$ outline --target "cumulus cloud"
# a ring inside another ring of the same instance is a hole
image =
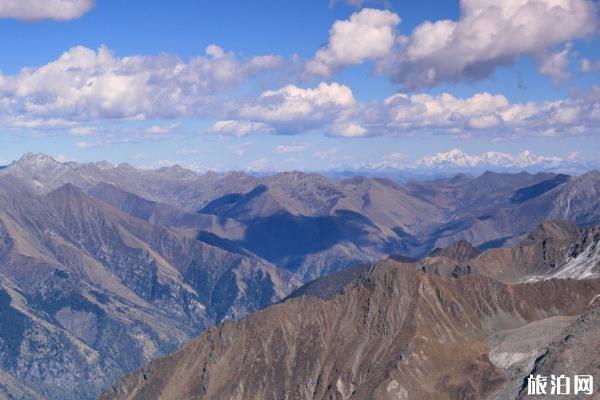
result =
[[[484,92],[467,97],[457,97],[449,93],[434,94],[420,93],[414,94],[398,93],[383,100],[364,103],[356,101],[348,87],[335,83],[322,83],[313,88],[302,88],[292,85],[276,90],[263,92],[259,97],[239,103],[230,119],[218,121],[211,127],[210,131],[233,136],[243,136],[255,133],[286,134],[301,134],[316,131],[332,136],[355,138],[384,135],[403,135],[419,133],[451,134],[457,137],[467,138],[476,134],[494,137],[527,136],[591,135],[600,133],[596,128],[600,120],[600,87],[594,87],[587,93],[560,100],[541,102],[511,102],[503,95]]]
[[[352,109],[356,102],[350,87],[335,83],[321,83],[313,88],[302,88],[292,84],[276,90],[263,91],[257,98],[241,102],[235,112],[235,119],[227,121],[220,121],[221,125],[236,127],[231,129],[231,133],[240,131],[244,134],[253,133],[253,129],[244,129],[248,126],[263,128],[262,132],[268,131],[272,133],[287,134],[305,133],[332,123],[342,116],[345,111]],[[211,131],[223,131],[223,126],[212,126]],[[243,128],[237,130],[237,125]]]
[[[28,21],[43,20],[47,19],[65,21],[79,18],[93,7],[95,0],[0,0],[0,18],[11,18]]]
[[[355,13],[347,20],[339,20],[335,22],[330,30],[328,43],[316,52],[314,58],[306,63],[307,73],[325,76],[330,76],[338,70],[346,66],[363,63],[367,59],[379,59],[388,55],[394,46],[395,36],[394,27],[400,23],[400,17],[396,14],[386,10],[364,9]]]
[[[284,122],[313,119],[318,120],[342,108],[351,106],[356,102],[350,87],[333,82],[329,84],[323,82],[314,88],[301,88],[294,85],[289,85],[277,90],[264,91],[256,101],[244,105],[240,111],[240,115],[252,118],[258,118],[274,122]]]
[[[541,72],[559,80],[567,78],[568,47],[557,52],[556,47],[573,40],[588,36],[597,29],[597,5],[592,0],[460,0],[460,16],[458,20],[426,21],[415,27],[409,35],[401,35],[394,29],[400,22],[400,17],[393,12],[371,9],[363,9],[353,14],[349,19],[335,22],[331,29],[328,43],[305,64],[307,73],[330,76],[343,67],[362,63],[368,59],[375,61],[375,72],[390,76],[392,80],[410,89],[433,86],[441,82],[454,82],[480,79],[491,75],[498,66],[513,64],[520,55],[529,55],[538,60]]]
[[[362,137],[367,135],[367,129],[359,124],[354,122],[339,122],[341,123],[334,124],[331,132],[333,136],[338,136],[342,137],[353,138]]]
[[[487,129],[500,127],[507,120],[514,120],[527,118],[533,112],[534,104],[513,106],[503,95],[495,95],[485,92],[466,98],[457,98],[447,92],[439,95],[419,94],[411,95],[397,94],[386,99],[383,104],[390,115],[390,122],[394,125],[410,129],[416,127],[467,127],[477,129]]]
[[[195,57],[186,62],[175,56],[169,55],[116,57],[107,47],[101,47],[96,51],[81,46],[70,49],[57,59],[41,67],[22,69],[17,75],[0,75],[0,97],[21,112],[38,116],[49,116],[82,120],[100,118],[172,118],[180,116],[193,116],[207,111],[216,92],[236,87],[250,77],[279,65],[282,60],[277,56],[258,56],[241,62],[232,52],[226,52],[215,44],[206,48],[206,55]]]
[[[521,135],[545,135],[551,130],[556,133],[571,134],[598,134],[596,127],[600,119],[600,87],[595,87],[587,95],[560,100],[543,102],[511,103],[505,96],[483,92],[464,98],[458,98],[448,93],[436,95],[424,94],[397,94],[385,99],[382,105],[373,106],[372,110],[362,112],[365,116],[361,121],[369,131],[389,134],[423,130],[459,134],[467,132],[481,133],[500,136]]]
[[[489,76],[497,66],[511,64],[521,55],[540,56],[556,46],[574,39],[584,37],[594,32],[597,26],[596,5],[590,0],[505,0],[492,2],[487,0],[461,0],[461,15],[458,21],[444,20],[423,23],[415,28],[409,36],[400,38],[400,48],[380,68],[391,74],[394,80],[412,88],[422,86],[432,86],[440,82],[452,82],[477,79]],[[542,62],[548,72],[557,71]],[[567,56],[559,54],[559,62]]]

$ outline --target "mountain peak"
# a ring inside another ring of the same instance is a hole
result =
[[[442,256],[448,257],[460,262],[468,260],[477,256],[481,253],[481,250],[475,247],[469,242],[465,240],[460,240],[444,248],[436,248],[428,255],[433,257]]]
[[[161,168],[156,171],[165,175],[170,175],[175,177],[186,178],[194,178],[198,176],[195,172],[189,169],[183,167],[177,164],[170,166]]]
[[[34,164],[39,166],[45,164],[58,164],[59,162],[50,156],[46,154],[42,153],[35,153],[29,152],[24,154],[21,158],[14,162],[16,164]]]
[[[548,220],[542,222],[531,231],[527,237],[526,242],[540,242],[548,239],[563,240],[572,240],[579,234],[577,226],[573,223],[568,221],[554,221]]]

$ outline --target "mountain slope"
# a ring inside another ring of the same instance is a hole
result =
[[[207,326],[226,317],[239,318],[256,309],[266,306],[287,294],[295,282],[292,276],[253,256],[231,252],[197,239],[198,230],[175,229],[154,225],[125,213],[104,202],[90,197],[73,185],[68,184],[43,195],[0,193],[0,302],[0,372],[0,384],[10,388],[12,397],[22,392],[15,381],[49,399],[93,399],[101,388],[123,373],[136,368],[153,358],[171,352]]]
[[[288,398],[331,399],[367,398],[378,399],[411,398],[447,399],[452,398],[491,398],[508,381],[502,369],[490,361],[488,337],[495,332],[522,327],[536,320],[581,314],[600,289],[600,280],[556,280],[527,284],[505,285],[475,274],[457,279],[438,277],[417,271],[407,265],[389,259],[380,263],[366,276],[328,300],[305,295],[270,307],[239,322],[227,322],[217,328],[212,328],[173,355],[153,362],[142,370],[126,377],[103,395],[100,399],[236,399],[279,399]]]

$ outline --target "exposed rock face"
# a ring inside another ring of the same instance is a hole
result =
[[[513,330],[559,316],[575,316],[581,314],[600,290],[600,280],[551,280],[528,284],[506,285],[478,275],[448,278],[422,273],[404,264],[389,259],[378,264],[363,277],[345,287],[335,296],[325,299],[308,295],[291,299],[258,312],[239,322],[226,322],[218,328],[212,328],[173,355],[153,362],[142,370],[124,378],[114,387],[104,393],[101,399],[340,399],[447,399],[451,398],[482,399],[497,396],[509,380],[503,369],[507,363],[498,362],[499,353],[491,354],[490,335],[509,329]]]
[[[460,262],[463,262],[476,257],[483,251],[473,246],[465,240],[460,240],[442,249],[442,248],[435,249],[428,255],[431,257],[435,257],[442,256],[447,257]]]
[[[519,328],[502,330],[493,334],[489,338],[491,349],[489,356],[491,362],[505,373],[508,381],[493,398],[497,400],[514,400],[521,390],[524,382],[528,377],[536,359],[544,353],[549,343],[560,336],[561,332],[578,318],[574,316],[557,316],[535,321]]]
[[[598,394],[600,390],[600,383],[596,378],[600,373],[600,364],[598,360],[598,349],[600,349],[600,295],[596,295],[592,300],[583,314],[563,330],[559,334],[536,360],[532,369],[524,376],[535,375],[549,376],[553,374],[564,374],[569,377],[577,375],[594,375],[593,393]],[[518,399],[527,398],[526,383],[524,379],[525,388],[520,391]],[[588,395],[571,396],[578,399],[590,398]],[[553,396],[541,396],[541,398],[550,398]]]
[[[574,243],[570,247],[566,257],[562,260],[562,264],[551,276],[558,278],[567,278],[580,279],[600,275],[600,227],[594,226],[584,230],[580,238]]]

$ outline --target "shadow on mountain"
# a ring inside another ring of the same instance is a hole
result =
[[[0,361],[4,364],[11,365],[18,357],[22,340],[26,330],[30,327],[30,323],[27,317],[17,309],[11,306],[11,297],[4,289],[0,288],[0,341],[3,345],[3,349],[4,356]]]
[[[510,201],[513,203],[520,204],[524,202],[539,196],[566,182],[570,179],[569,175],[560,174],[552,178],[541,182],[536,184],[519,189],[512,196]]]
[[[327,249],[344,240],[351,240],[359,245],[368,243],[369,228],[374,226],[371,220],[360,214],[349,210],[337,210],[334,215],[313,217],[292,214],[284,211],[265,217],[260,217],[249,221],[245,238],[240,244],[254,253],[270,261],[275,261],[284,256],[303,256],[307,254],[313,254]]]
[[[231,240],[223,238],[213,233],[205,231],[200,231],[196,238],[200,241],[213,246],[218,247],[225,250],[229,252],[247,256],[249,253],[241,247],[235,242]]]
[[[247,193],[233,193],[225,195],[214,200],[209,203],[197,212],[204,214],[213,214],[222,216],[235,207],[239,207],[242,205],[250,203],[252,200],[264,193],[269,189],[264,185],[259,185]]]

